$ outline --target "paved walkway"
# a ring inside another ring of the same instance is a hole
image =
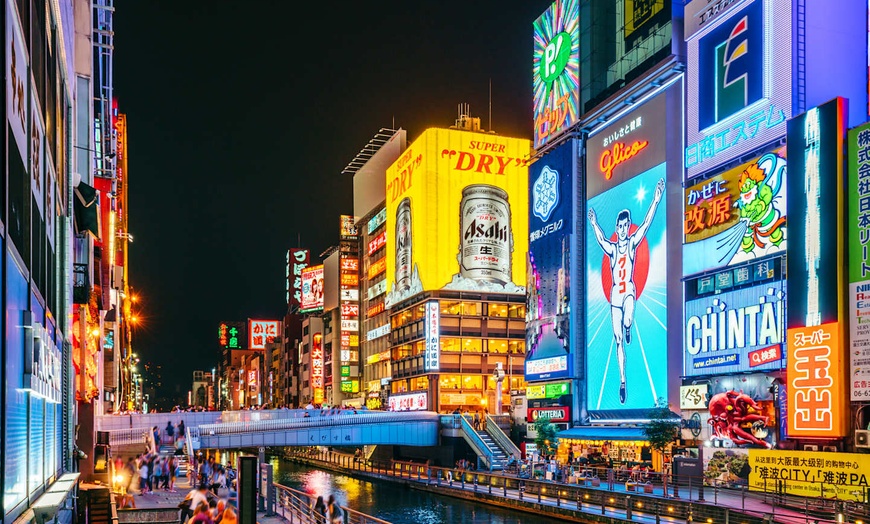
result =
[[[704,488],[704,500],[699,500],[699,490],[695,487],[690,490],[685,486],[679,486],[679,497],[665,497],[660,486],[656,486],[657,493],[649,494],[628,491],[623,483],[614,483],[612,491],[605,482],[598,488],[586,487],[591,496],[580,504],[579,511],[589,514],[608,516],[625,520],[627,516],[625,509],[616,509],[606,506],[602,514],[601,497],[609,493],[622,496],[631,495],[634,501],[630,520],[638,522],[656,522],[656,505],[662,514],[657,518],[661,521],[675,523],[692,522],[667,516],[668,508],[678,504],[690,502],[698,510],[704,506],[733,509],[735,513],[731,517],[731,522],[743,522],[738,512],[751,517],[755,521],[762,519],[771,522],[786,524],[837,523],[833,515],[830,520],[807,518],[804,513],[771,504],[773,494],[766,498],[761,493]],[[577,502],[551,496],[528,493],[521,495],[517,489],[494,487],[490,496],[536,503],[549,507],[577,508]],[[443,476],[440,485],[435,479],[427,480],[424,474],[419,482],[415,475],[402,477],[402,481],[416,483],[443,492],[465,492],[468,496],[475,492],[490,494],[488,485],[475,485],[469,482],[463,483],[456,481],[449,483]],[[299,457],[304,460],[354,475],[364,475],[394,481],[397,477],[388,470],[366,471],[345,467],[336,462],[329,462],[313,457]],[[575,485],[551,483],[555,486],[579,487]],[[696,516],[695,522],[705,522]],[[507,476],[513,480],[517,477]]]

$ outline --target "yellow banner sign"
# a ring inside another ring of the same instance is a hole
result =
[[[792,450],[773,450],[749,449],[749,464],[751,468],[749,476],[749,488],[753,491],[776,491],[778,486],[786,493],[808,497],[836,498],[842,500],[863,501],[868,488],[868,475],[870,475],[870,454],[819,452]]]

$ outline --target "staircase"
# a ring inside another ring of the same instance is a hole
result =
[[[188,456],[185,454],[176,456],[178,460],[178,477],[183,477],[187,476],[189,465]],[[175,449],[174,445],[161,445],[158,451],[160,456],[167,457],[175,455]]]
[[[117,519],[116,507],[112,496],[108,488],[102,485],[82,484],[80,487],[80,497],[83,503],[79,506],[80,516],[79,514],[80,522],[87,524],[113,524]]]
[[[478,431],[478,434],[486,446],[491,452],[493,457],[492,470],[503,470],[507,463],[508,457],[504,450],[497,444],[487,430]]]

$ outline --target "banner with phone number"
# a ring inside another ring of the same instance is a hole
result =
[[[870,475],[870,454],[839,453],[792,450],[773,450],[749,449],[749,464],[751,468],[749,476],[749,488],[753,491],[776,491],[779,483],[786,493],[800,496],[833,498],[863,502],[868,493],[868,475]]]

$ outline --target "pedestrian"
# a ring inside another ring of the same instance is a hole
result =
[[[153,432],[154,438],[155,452],[158,452],[161,444],[160,433],[158,426],[154,426],[152,430]]]
[[[183,420],[180,420],[178,426],[178,433],[179,437],[181,437],[186,436],[185,429],[185,425]]]
[[[139,479],[140,495],[144,495],[148,493],[148,467],[147,460],[144,456],[139,467]]]
[[[327,509],[330,524],[343,524],[343,511],[338,503],[335,498],[331,493],[328,500]]]
[[[209,505],[207,502],[200,502],[196,508],[193,516],[188,522],[188,524],[214,524],[214,521],[212,520]]]
[[[326,522],[327,511],[327,507],[324,501],[323,496],[318,496],[315,503],[312,508],[312,510],[315,515],[315,519],[320,522]]]
[[[163,461],[158,457],[154,459],[153,471],[153,475],[154,481],[152,490],[155,491],[159,489],[161,485],[163,478]]]
[[[226,482],[226,477],[223,466],[217,465],[216,471],[213,475],[211,488],[214,494],[217,495],[220,488],[224,486]]]
[[[173,443],[174,441],[174,435],[175,429],[171,422],[172,421],[168,421],[165,430],[165,432],[167,436],[167,442],[169,443]]]
[[[476,431],[480,429],[480,416],[478,412],[475,412],[473,416],[473,427]]]
[[[224,511],[221,521],[220,520],[221,524],[236,524],[238,523],[236,514],[231,507],[227,507]]]
[[[178,471],[178,460],[175,456],[171,456],[168,461],[169,476],[168,491],[171,492],[176,492],[175,487]]]

